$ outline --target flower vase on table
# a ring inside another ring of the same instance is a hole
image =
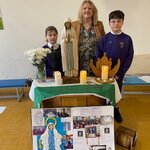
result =
[[[37,66],[37,76],[38,82],[45,82],[46,80],[46,75],[45,64],[41,64]]]
[[[36,66],[38,71],[37,72],[37,77],[39,82],[45,82],[46,80],[46,72],[45,65],[44,63],[48,53],[51,53],[51,50],[49,48],[43,49],[45,48],[35,48],[37,49],[32,49],[25,51],[24,55],[25,54],[28,58],[34,66]]]

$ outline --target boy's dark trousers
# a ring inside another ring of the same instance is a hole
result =
[[[114,108],[114,116],[116,121],[118,122],[122,122],[123,120],[123,119],[120,112],[119,113],[119,108],[120,107],[116,106]],[[123,79],[120,79],[116,80],[120,91],[121,93],[122,87]]]

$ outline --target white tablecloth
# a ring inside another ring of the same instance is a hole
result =
[[[58,86],[60,85],[56,85],[54,79],[47,79],[46,82],[39,83],[38,80],[34,79],[29,92],[29,96],[32,101],[34,101],[34,88],[39,87],[45,87],[54,86]],[[118,85],[116,81],[115,81],[111,84],[114,84],[115,88],[115,98],[116,104],[121,98],[121,93],[120,93]],[[99,84],[101,83],[97,83],[94,78],[95,77],[88,77],[87,79],[87,83],[90,84]],[[66,86],[71,84],[63,84],[63,86]],[[74,83],[73,85],[75,85]]]

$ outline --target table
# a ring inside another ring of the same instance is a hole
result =
[[[47,80],[47,82],[42,83],[38,83],[37,79],[33,81],[29,94],[30,98],[34,101],[34,107],[39,109],[41,101],[48,98],[52,98],[57,96],[66,95],[96,95],[96,96],[104,98],[112,102],[113,106],[114,105],[121,99],[121,95],[117,84],[116,81],[112,84],[97,84],[93,78],[88,78],[88,83],[94,83],[92,84],[87,84],[83,85],[79,84],[67,84],[59,86],[55,85],[54,81],[53,79]]]

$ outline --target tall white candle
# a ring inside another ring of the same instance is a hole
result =
[[[108,66],[105,65],[101,67],[101,79],[104,80],[108,80]]]
[[[62,84],[62,80],[61,73],[62,72],[56,71],[54,72],[55,82],[56,85],[61,85]]]
[[[87,82],[87,71],[85,70],[81,70],[80,73],[80,84],[86,84]]]

